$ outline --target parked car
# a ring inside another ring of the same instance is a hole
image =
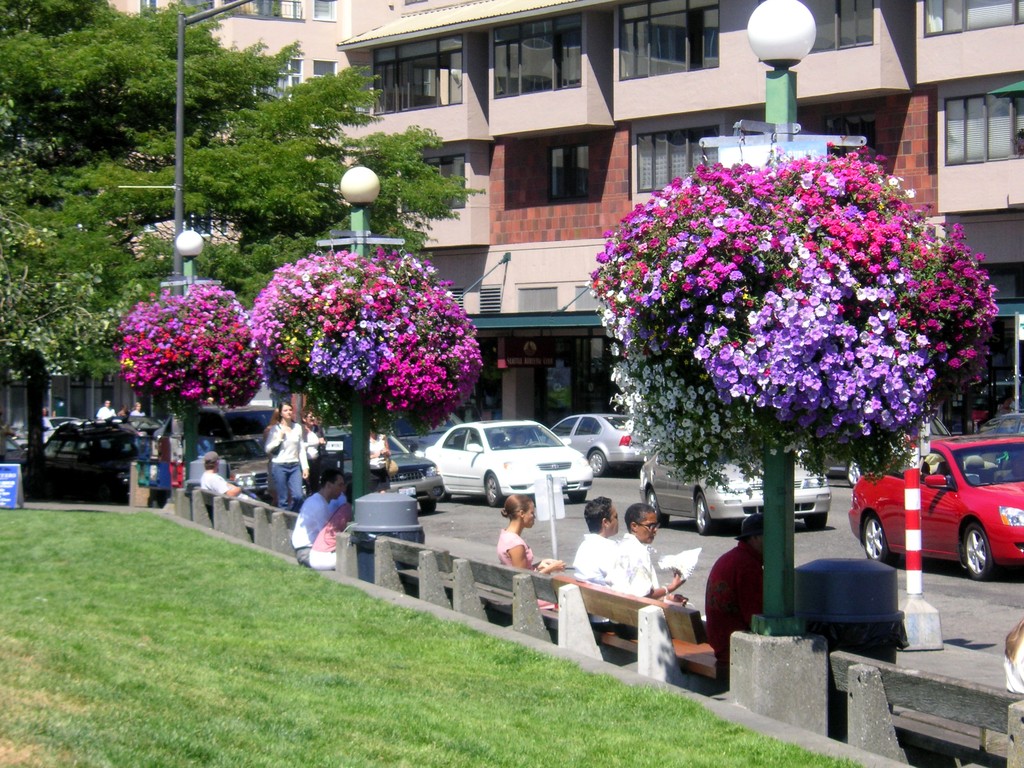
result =
[[[412,453],[397,437],[389,434],[388,439],[391,458],[398,466],[398,472],[389,477],[388,490],[397,493],[406,493],[417,498],[420,514],[430,514],[434,512],[438,501],[444,496],[445,487],[435,462]],[[350,426],[326,426],[324,430],[325,442],[321,468],[341,467],[348,484],[352,477],[352,442]]]
[[[921,464],[921,551],[923,557],[959,561],[973,580],[992,579],[1000,566],[1018,567],[1024,564],[1024,437],[989,438],[973,435],[933,441]],[[900,473],[874,479],[863,478],[855,485],[849,519],[852,532],[860,541],[868,558],[892,564],[898,554],[905,554],[905,527],[904,478]]]
[[[56,429],[44,447],[45,465],[44,493],[48,497],[67,496],[88,497],[100,502],[127,502],[129,495],[129,484],[132,461],[149,455],[149,438],[128,424],[112,420],[108,422],[86,421],[79,423],[67,423]]]
[[[643,457],[639,448],[634,442],[631,434],[626,428],[628,417],[616,414],[581,414],[564,418],[551,429],[558,438],[567,439],[569,445],[587,457],[595,477],[603,476],[609,468],[639,468],[643,462]]]
[[[263,448],[262,441],[255,438],[239,438],[215,441],[214,449],[229,465],[229,479],[246,493],[265,501],[270,502],[268,463],[268,458]]]
[[[398,438],[410,451],[422,455],[426,448],[434,444],[452,427],[463,422],[459,417],[452,415],[439,426],[433,429],[425,431],[417,431],[407,419],[401,418],[396,420],[391,434]]]
[[[575,503],[584,502],[593,482],[593,471],[583,455],[567,445],[541,424],[531,421],[488,421],[463,424],[450,428],[438,442],[426,449],[425,455],[436,463],[443,477],[446,491],[450,494],[477,496],[482,494],[491,507],[500,507],[508,495],[519,493],[533,494],[535,481],[548,474],[565,479],[564,489],[570,501]]]
[[[1024,434],[1024,414],[1015,412],[1011,412],[996,416],[982,424],[978,430],[978,434],[993,435],[1019,435]]]
[[[829,464],[826,468],[826,475],[831,478],[837,477],[846,479],[852,489],[861,477],[860,468],[854,463],[841,462],[833,459],[828,459]],[[929,424],[930,430],[929,439],[949,437],[951,433],[942,421],[938,417],[931,419]],[[923,448],[927,450],[926,444]]]
[[[704,479],[681,479],[675,470],[660,464],[656,456],[645,461],[640,474],[640,497],[658,511],[660,520],[666,524],[672,515],[694,518],[699,535],[709,535],[727,523],[737,523],[751,514],[763,512],[763,482],[761,478],[746,477],[736,464],[723,461],[724,485]],[[803,521],[808,530],[821,530],[826,526],[831,502],[831,490],[825,477],[811,473],[798,464],[795,469],[794,488],[795,518]]]
[[[10,436],[4,436],[5,456],[3,463],[12,464],[20,464],[24,467],[27,460],[27,449],[21,445]]]

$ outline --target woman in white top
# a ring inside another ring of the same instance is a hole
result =
[[[309,469],[303,438],[302,427],[294,422],[294,409],[289,403],[283,403],[279,409],[280,421],[270,429],[265,446],[266,452],[271,458],[271,474],[277,494],[278,506],[298,512],[304,499],[303,480],[308,477]]]
[[[1023,617],[1010,632],[1005,640],[1004,661],[1004,666],[1006,678],[1006,687],[1009,692],[1016,693],[1024,693],[1024,618]]]

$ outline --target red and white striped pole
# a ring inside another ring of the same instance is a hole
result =
[[[915,466],[904,471],[905,491],[905,537],[906,559],[906,591],[908,596],[923,596],[922,558],[920,470]]]

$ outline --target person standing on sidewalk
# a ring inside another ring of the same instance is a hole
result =
[[[265,446],[266,453],[271,457],[271,472],[277,495],[278,506],[298,512],[304,499],[303,482],[308,476],[309,471],[307,458],[302,439],[303,433],[302,427],[294,422],[294,410],[292,404],[284,403],[279,408],[279,422],[270,431]]]

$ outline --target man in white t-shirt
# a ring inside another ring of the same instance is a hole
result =
[[[310,551],[319,533],[338,508],[347,503],[347,499],[344,493],[345,481],[342,472],[337,469],[328,469],[321,474],[319,490],[305,499],[299,512],[292,535],[292,544],[299,564],[310,567]]]
[[[618,555],[618,542],[613,539],[618,531],[618,512],[609,497],[596,497],[587,503],[584,512],[584,517],[589,530],[577,551],[573,563],[576,579],[608,588],[611,584],[611,572],[617,563]]]
[[[218,473],[220,461],[219,454],[213,451],[209,451],[204,456],[204,473],[201,479],[200,486],[201,490],[231,498],[239,496],[242,492],[240,487],[230,482]]]
[[[113,418],[117,415],[115,410],[112,408],[110,400],[105,400],[103,406],[99,408],[96,414],[96,420],[107,420]]]

